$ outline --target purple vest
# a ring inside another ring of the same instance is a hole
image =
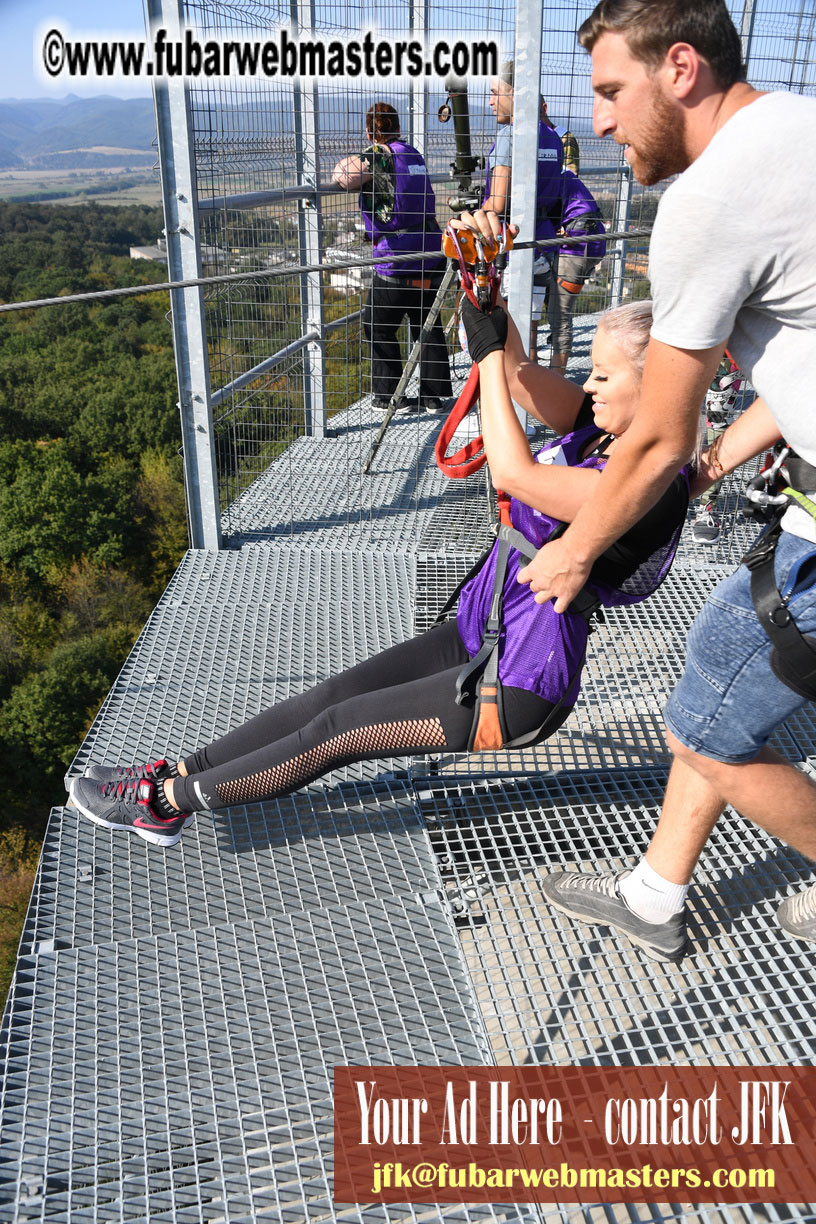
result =
[[[414,276],[418,273],[425,274],[438,268],[442,262],[441,257],[423,260],[406,260],[394,263],[389,260],[388,256],[431,250],[441,251],[441,232],[435,216],[435,196],[423,158],[416,149],[401,140],[392,140],[389,146],[392,154],[395,185],[394,211],[391,220],[383,223],[366,210],[365,192],[360,192],[359,203],[367,235],[371,239],[375,256],[383,256],[383,262],[375,264],[375,271],[382,276]]]
[[[542,120],[539,124],[539,140],[538,147],[535,239],[540,240],[555,237],[556,232],[551,215],[557,208],[561,193],[561,173],[563,161],[563,145],[557,133]],[[486,166],[485,189],[485,199],[490,195],[492,170],[490,157],[495,147],[495,141],[488,154]]]
[[[574,703],[580,688],[580,675],[570,687],[570,680],[585,650],[588,632],[587,621],[577,613],[555,614],[552,601],[537,605],[528,587],[517,582],[518,571],[527,563],[517,550],[511,549],[503,589],[503,621],[499,651],[499,676],[502,684],[530,691],[555,704],[563,698],[566,706]],[[463,643],[471,657],[479,651],[489,612],[495,573],[497,545],[482,567],[461,592],[456,624]],[[668,542],[644,560],[619,589],[590,581],[603,604],[608,607],[641,601],[656,589],[671,565],[683,525],[682,517]],[[538,452],[537,459],[560,448],[567,466],[603,469],[606,456],[579,457],[590,441],[601,436],[596,425],[587,425],[562,437]],[[560,521],[511,497],[511,522],[538,549],[550,538]]]
[[[597,217],[597,225],[593,232],[604,233],[606,229],[601,220],[600,211],[596,201],[587,187],[572,171],[564,170],[561,181],[562,197],[562,226],[568,234],[583,232],[580,224],[576,224],[582,218],[588,219]],[[593,258],[605,255],[606,245],[604,241],[595,241],[582,245],[573,245],[560,248],[560,252],[566,255],[578,255]]]

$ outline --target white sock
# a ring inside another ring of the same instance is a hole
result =
[[[665,879],[651,868],[644,857],[633,871],[619,884],[619,890],[631,910],[645,921],[657,925],[665,922],[670,916],[680,912],[684,906],[689,885],[675,884]]]

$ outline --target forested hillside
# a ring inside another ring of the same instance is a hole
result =
[[[30,870],[50,807],[65,801],[62,776],[142,625],[187,545],[168,295],[157,293],[106,302],[57,306],[0,315],[0,760],[0,924],[16,925],[31,882]],[[166,279],[166,268],[127,258],[129,244],[153,242],[163,226],[160,210],[144,207],[62,207],[0,203],[0,300],[10,302]]]

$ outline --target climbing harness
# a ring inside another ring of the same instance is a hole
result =
[[[757,616],[772,645],[770,664],[776,676],[795,692],[809,700],[816,700],[816,637],[800,632],[777,585],[774,570],[774,558],[782,527],[782,518],[789,506],[800,505],[816,522],[816,505],[801,489],[816,489],[816,469],[796,454],[783,440],[774,449],[766,466],[747,486],[746,495],[749,503],[759,511],[759,516],[772,515],[767,529],[741,560],[751,572],[751,596]]]
[[[498,300],[501,274],[506,263],[506,255],[512,247],[513,240],[504,223],[500,239],[493,243],[480,240],[469,230],[457,231],[448,226],[443,237],[442,249],[445,256],[458,262],[461,287],[465,295],[476,308],[486,312],[492,311]],[[481,433],[453,454],[448,455],[448,449],[457,430],[474,408],[479,398],[479,365],[474,361],[466,382],[440,432],[435,447],[436,462],[441,471],[451,479],[462,479],[478,471],[487,462]],[[504,495],[499,493],[500,506]]]
[[[458,704],[474,703],[474,716],[468,748],[473,751],[533,746],[545,739],[556,730],[563,720],[559,715],[583,667],[586,651],[582,652],[565,686],[561,697],[538,727],[522,736],[510,739],[505,723],[499,667],[499,659],[503,621],[503,594],[510,554],[515,548],[528,563],[537,555],[538,547],[510,523],[510,497],[506,501],[506,520],[493,524],[498,543],[485,551],[452,593],[437,616],[437,622],[441,622],[456,603],[464,587],[476,576],[496,548],[496,563],[488,613],[479,650],[461,670],[457,679],[456,698]],[[601,595],[595,588],[586,584],[571,602],[569,611],[581,615],[592,632],[593,620],[603,621],[602,604],[614,602],[613,598]],[[608,434],[601,438],[588,458],[602,457],[612,439]],[[545,542],[550,543],[565,532],[568,524],[561,522],[556,525]],[[626,602],[628,597],[621,594],[619,602]]]
[[[468,745],[469,752],[532,746],[547,738],[560,724],[557,718],[583,667],[586,651],[582,652],[560,699],[549,712],[545,721],[532,731],[514,739],[509,738],[505,722],[499,668],[503,591],[511,549],[516,549],[528,562],[533,560],[538,551],[519,530],[500,522],[495,527],[498,540],[496,564],[489,614],[483,632],[481,648],[459,673],[456,684],[456,704],[474,703],[474,717]],[[591,625],[592,616],[601,608],[601,601],[588,587],[584,587],[570,606],[570,610],[579,613]],[[437,619],[441,620],[454,604],[464,586],[479,570],[493,551],[492,545],[454,591]],[[564,523],[549,539],[553,539],[567,528]]]
[[[540,726],[516,739],[509,738],[504,715],[499,660],[503,622],[503,594],[510,554],[515,548],[528,563],[535,557],[539,549],[510,522],[511,498],[498,490],[499,521],[493,525],[498,542],[486,550],[449,597],[436,619],[439,624],[454,606],[465,586],[476,576],[496,548],[496,563],[488,615],[483,629],[480,648],[456,677],[456,703],[475,705],[468,749],[474,751],[532,746],[547,738],[560,724],[564,704],[583,668],[586,651],[582,652],[559,699]],[[447,232],[442,250],[458,259],[463,290],[474,305],[490,310],[497,300],[500,272],[496,269],[491,277],[491,265],[502,246],[498,244],[487,253],[476,240],[466,248],[461,233]],[[453,456],[446,454],[455,431],[478,400],[479,381],[478,364],[474,363],[465,387],[440,434],[435,451],[440,470],[457,479],[478,471],[486,461],[482,438],[475,438]],[[634,593],[586,585],[570,604],[570,611],[581,616],[592,630],[592,620],[604,604],[633,602],[651,592],[663,578],[673,555],[679,528],[666,554],[650,578]],[[600,437],[589,457],[602,457],[613,438],[608,435]],[[564,532],[568,524],[558,523],[547,538],[548,543]],[[483,267],[469,270],[481,254]],[[481,271],[481,288],[476,279]]]

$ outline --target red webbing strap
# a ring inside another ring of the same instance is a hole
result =
[[[454,479],[467,477],[481,468],[486,461],[482,436],[478,435],[453,455],[448,455],[447,450],[457,429],[472,410],[479,396],[479,365],[474,362],[467,380],[453,408],[443,425],[435,445],[435,454],[437,465],[446,476]]]
[[[447,450],[457,429],[473,409],[479,397],[479,364],[474,362],[464,386],[441,430],[435,445],[435,456],[437,465],[444,474],[452,479],[464,478],[480,470],[486,461],[482,434],[478,435],[453,455],[448,455]],[[472,291],[472,276],[469,283],[463,266],[461,280],[462,288],[472,304],[478,308],[478,303]],[[491,306],[495,306],[498,296],[499,280],[495,277],[491,283]]]

